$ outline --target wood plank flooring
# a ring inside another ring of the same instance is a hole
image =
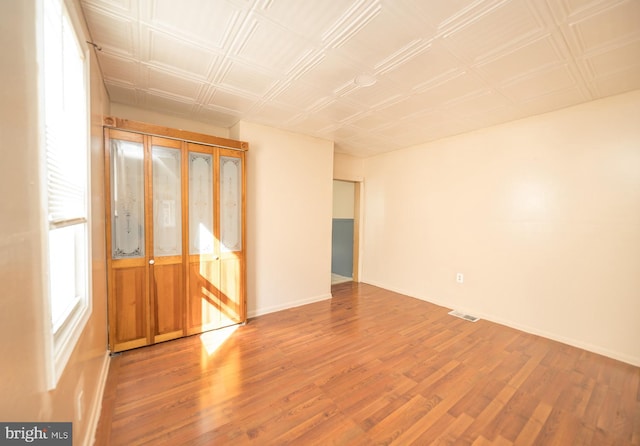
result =
[[[623,445],[640,445],[640,368],[483,320],[473,323],[446,314],[450,310],[365,284],[344,283],[333,287],[333,299],[258,317],[237,329],[191,337],[123,353],[112,358],[95,445],[281,445],[376,445]]]

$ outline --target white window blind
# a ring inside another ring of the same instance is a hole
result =
[[[72,26],[67,15],[63,13],[63,6],[57,1],[46,1],[45,6],[45,37],[44,41],[45,81],[45,122],[48,210],[48,219],[53,228],[87,220],[86,191],[87,187],[86,96],[83,52],[79,46]]]

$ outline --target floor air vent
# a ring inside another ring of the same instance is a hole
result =
[[[454,310],[453,310],[448,313],[449,314],[459,318],[464,319],[468,321],[475,322],[479,320],[479,318]]]

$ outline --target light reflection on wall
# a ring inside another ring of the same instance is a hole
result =
[[[530,181],[518,184],[514,187],[512,197],[512,207],[515,219],[520,220],[524,220],[539,219],[548,214],[550,203],[550,192],[547,186],[539,182]]]

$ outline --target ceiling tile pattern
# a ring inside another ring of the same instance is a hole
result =
[[[368,156],[640,88],[640,0],[182,0],[80,0],[93,41],[102,48],[97,54],[111,101],[227,127],[246,120],[335,141],[337,151],[358,156]],[[356,76],[370,74],[378,81],[369,87],[356,85]]]

